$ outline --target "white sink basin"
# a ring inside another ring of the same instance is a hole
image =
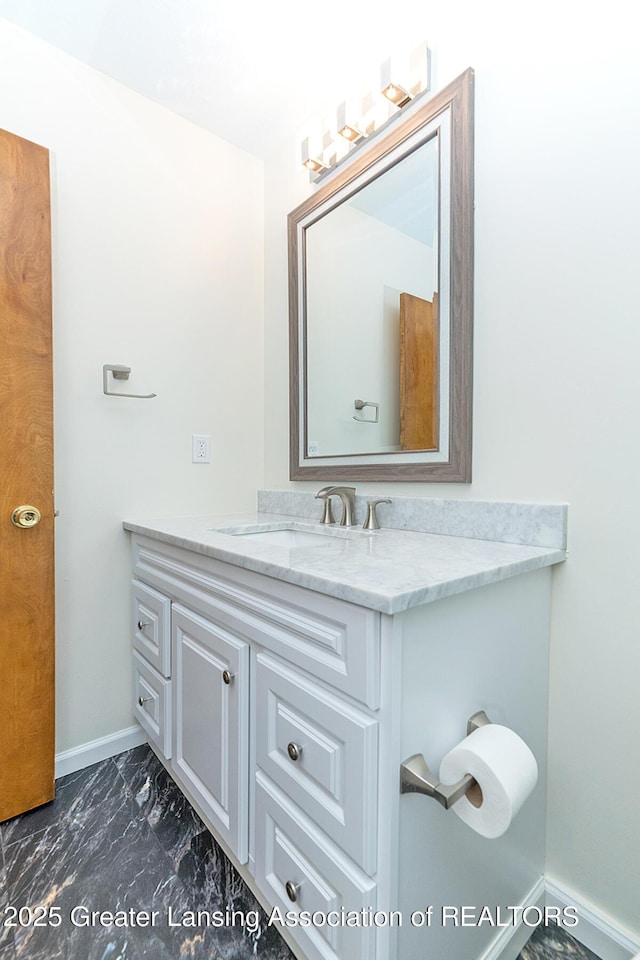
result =
[[[336,537],[329,534],[309,532],[296,529],[278,529],[272,530],[231,534],[237,538],[255,542],[262,542],[280,546],[290,547],[317,546],[327,544],[333,540],[335,542]]]

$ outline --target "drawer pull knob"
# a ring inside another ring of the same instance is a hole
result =
[[[151,621],[146,621],[138,620],[137,623],[137,630],[142,631],[144,627],[151,624]]]
[[[145,704],[144,703],[149,701],[153,699],[151,696],[146,697],[140,696],[138,698],[138,703],[141,707]]]
[[[291,902],[296,902],[300,885],[297,885],[288,880],[285,885],[285,888],[287,896]]]
[[[230,685],[235,675],[228,670],[224,670],[222,674],[222,678],[225,684]]]
[[[302,751],[302,747],[298,745],[293,742],[290,742],[287,747],[287,751],[289,756],[291,760],[295,762],[300,758]]]

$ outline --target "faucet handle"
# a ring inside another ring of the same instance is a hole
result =
[[[381,498],[368,501],[367,504],[367,515],[363,525],[363,529],[379,529],[379,526],[376,509],[377,505],[381,503],[392,503],[391,499],[387,498]]]
[[[319,523],[326,524],[332,524],[336,522],[332,512],[331,497],[330,495],[326,495],[320,498],[324,500],[322,517]]]
[[[325,524],[331,524],[335,523],[332,511],[331,498],[334,487],[332,486],[326,486],[318,491],[315,495],[315,498],[323,500],[323,514],[320,523]]]

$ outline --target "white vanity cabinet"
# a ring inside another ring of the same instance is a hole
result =
[[[134,709],[155,750],[267,910],[277,908],[274,923],[301,960],[417,960],[446,956],[448,960],[498,960],[502,953],[490,945],[497,931],[488,925],[459,929],[439,922],[442,906],[535,904],[543,875],[547,662],[550,572],[549,566],[393,614],[385,614],[143,535],[133,534],[133,630],[136,685]],[[480,708],[524,737],[539,761],[541,780],[505,837],[493,842],[479,836],[430,798],[399,793],[400,764],[419,751],[436,772],[442,756],[466,735],[466,720]],[[431,927],[410,919],[432,905]],[[516,937],[504,957],[517,956]],[[317,923],[302,922],[317,911]],[[171,636],[169,660],[163,644]]]

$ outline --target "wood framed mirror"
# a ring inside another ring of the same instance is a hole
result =
[[[471,482],[473,273],[473,71],[469,69],[442,91],[426,100],[416,100],[379,133],[365,142],[288,217],[290,358],[290,479]]]

